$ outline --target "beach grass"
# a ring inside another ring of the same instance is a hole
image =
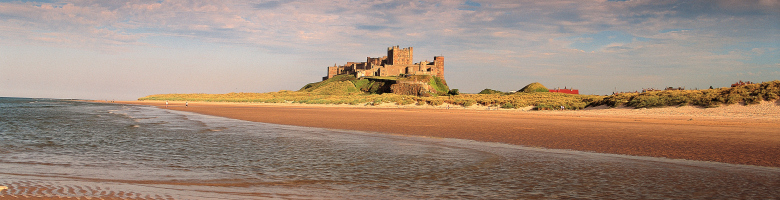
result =
[[[301,91],[284,91],[264,93],[238,93],[216,94],[164,94],[152,95],[141,98],[138,100],[179,101],[218,102],[270,103],[328,104],[369,105],[380,105],[386,103],[394,103],[398,105],[427,105],[438,106],[444,103],[466,107],[477,105],[488,106],[502,106],[506,108],[519,108],[533,106],[542,109],[551,109],[563,106],[574,109],[584,108],[589,103],[604,97],[593,95],[576,95],[557,93],[520,93],[508,95],[502,94],[466,94],[447,96],[440,96],[422,97],[407,95],[399,95],[390,93],[378,94],[362,94],[358,93],[346,94],[329,94],[320,92],[316,89],[311,92]]]
[[[646,108],[689,105],[709,108],[723,105],[738,104],[738,103],[746,105],[757,104],[763,101],[772,101],[777,100],[780,96],[780,82],[779,80],[757,84],[748,84],[735,87],[698,90],[675,90],[653,91],[641,93],[625,93],[612,95],[593,102],[591,106],[607,105],[611,107],[625,106],[636,108]]]
[[[744,85],[735,87],[700,90],[675,90],[655,91],[640,93],[624,93],[607,96],[591,95],[580,95],[544,92],[530,92],[477,94],[444,95],[425,97],[387,93],[381,94],[373,94],[362,92],[360,88],[367,88],[368,83],[356,82],[349,80],[334,79],[331,84],[309,85],[298,91],[285,91],[262,93],[193,94],[162,94],[146,96],[138,100],[221,102],[270,103],[278,103],[367,105],[374,106],[392,102],[398,105],[427,105],[438,106],[446,104],[467,107],[478,105],[504,108],[509,109],[532,107],[538,110],[549,110],[558,109],[562,106],[568,109],[580,109],[603,105],[614,107],[623,106],[637,108],[645,108],[689,105],[703,107],[714,107],[739,103],[747,105],[760,103],[762,101],[772,101],[780,98],[780,81],[776,81]],[[445,87],[440,89],[445,92]]]

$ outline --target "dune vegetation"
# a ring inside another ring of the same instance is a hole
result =
[[[312,104],[329,104],[368,105],[379,105],[385,103],[394,103],[398,105],[428,105],[437,106],[445,104],[457,105],[467,107],[476,105],[491,106],[505,108],[519,108],[533,106],[539,109],[551,109],[563,106],[573,109],[580,109],[585,107],[591,102],[598,100],[603,97],[592,95],[576,95],[556,93],[520,93],[508,95],[502,94],[491,94],[487,95],[477,94],[446,95],[425,97],[387,93],[379,94],[322,94],[314,92],[296,91],[284,91],[264,93],[239,93],[217,94],[166,94],[152,95],[141,98],[138,100],[181,101],[212,102],[235,102],[258,103],[289,103]]]
[[[275,103],[377,105],[388,103],[394,103],[398,105],[426,105],[439,106],[445,104],[467,107],[478,105],[504,108],[509,109],[532,107],[539,110],[558,109],[562,106],[568,109],[581,109],[587,107],[605,105],[612,107],[624,106],[636,108],[644,108],[687,105],[705,107],[715,107],[726,104],[754,104],[764,101],[772,101],[780,98],[780,81],[765,82],[758,84],[751,84],[728,88],[721,88],[702,90],[675,90],[655,91],[640,93],[624,93],[606,96],[592,95],[578,95],[558,93],[543,92],[534,84],[530,84],[525,88],[528,92],[504,93],[499,91],[487,89],[487,94],[470,94],[448,95],[444,87],[432,96],[399,95],[391,93],[374,93],[384,86],[384,82],[374,80],[358,79],[346,77],[335,77],[322,82],[309,84],[298,91],[285,91],[262,93],[195,94],[163,94],[146,96],[138,100],[221,102]],[[433,84],[439,84],[437,80],[429,80]]]
[[[505,94],[505,92],[500,91],[487,88],[485,89],[484,89],[477,94]]]
[[[757,84],[748,84],[734,87],[699,90],[673,90],[655,91],[640,93],[626,93],[611,95],[591,103],[591,106],[607,105],[611,107],[625,106],[636,108],[645,108],[675,106],[684,106],[689,105],[703,107],[717,107],[721,105],[725,105],[741,103],[747,105],[760,103],[762,101],[774,101],[780,99],[780,82],[779,80]]]

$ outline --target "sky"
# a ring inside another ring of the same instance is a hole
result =
[[[327,67],[348,62],[364,62],[367,57],[385,57],[388,46],[414,47],[414,62],[432,61],[434,56],[444,56],[444,76],[449,86],[466,93],[476,93],[486,88],[504,91],[517,90],[532,82],[539,82],[550,88],[578,88],[581,94],[607,95],[615,91],[635,91],[647,88],[684,87],[690,89],[728,86],[738,80],[760,82],[780,79],[780,0],[639,0],[617,1],[591,0],[561,1],[516,0],[418,1],[366,1],[344,0],[320,1],[286,1],[137,0],[125,1],[84,0],[12,1],[0,0],[0,97],[70,98],[104,100],[132,100],[152,94],[185,93],[272,92],[282,90],[298,90],[307,83],[320,81],[327,73]]]

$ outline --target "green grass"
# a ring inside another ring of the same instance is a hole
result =
[[[521,92],[529,93],[542,92],[549,92],[549,91],[546,87],[541,84],[537,82],[535,82],[528,85],[527,85],[520,90],[518,91]]]
[[[361,93],[359,89],[350,81],[340,81],[336,82],[330,82],[332,83],[322,85],[319,87],[310,91],[311,92],[316,94],[325,95],[347,95],[352,94]]]
[[[332,83],[347,81],[352,81],[357,80],[354,76],[345,74],[346,75],[341,75],[335,76],[324,81],[322,81],[314,83],[310,83],[301,88],[299,91],[311,92],[321,87],[328,85]]]
[[[437,91],[437,95],[445,95],[449,92],[449,88],[444,82],[442,79],[436,76],[428,76],[432,78],[429,81],[429,85],[430,85]]]
[[[361,80],[356,80],[352,81],[355,87],[360,89],[363,90],[365,88],[370,88],[370,86],[372,82],[367,79],[359,79]]]
[[[505,94],[504,92],[496,90],[485,88],[487,89],[484,89],[477,94]]]

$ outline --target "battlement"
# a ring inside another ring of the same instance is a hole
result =
[[[322,78],[325,80],[337,75],[348,74],[353,74],[357,77],[370,76],[397,76],[401,74],[416,75],[434,75],[444,80],[443,73],[444,68],[442,56],[435,56],[433,62],[423,62],[413,63],[413,47],[403,48],[396,46],[387,48],[387,56],[373,58],[368,56],[365,62],[347,62],[345,65],[328,67],[328,76]]]
[[[396,50],[405,51],[412,51],[413,47],[401,48],[397,45],[397,46],[388,47],[388,51]]]
[[[396,46],[388,48],[387,58],[388,56],[389,65],[404,65],[413,64],[413,49],[412,47],[404,48],[399,48],[399,46]]]

